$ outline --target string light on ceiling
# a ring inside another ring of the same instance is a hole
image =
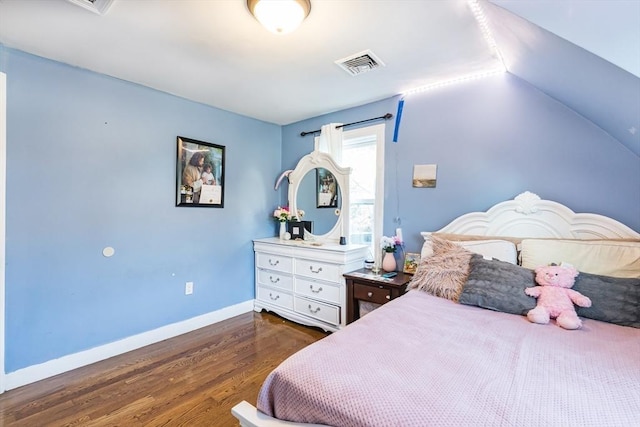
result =
[[[497,60],[494,66],[484,70],[471,74],[451,78],[408,90],[402,93],[402,98],[409,95],[459,83],[474,80],[505,73],[507,70],[504,61],[489,27],[486,17],[478,0],[468,0],[469,7],[473,14],[483,36],[489,47],[493,52]]]

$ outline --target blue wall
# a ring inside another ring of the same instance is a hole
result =
[[[279,200],[272,183],[281,168],[281,127],[202,105],[144,87],[58,63],[0,46],[0,70],[7,74],[6,313],[6,372],[10,372],[253,299],[253,261],[252,238],[275,235],[270,214]],[[178,135],[226,146],[225,208],[175,208],[176,162],[176,139]],[[185,281],[196,283],[193,296],[184,296]],[[101,252],[107,245],[115,248],[115,256],[106,259]]]
[[[393,235],[398,224],[394,220],[399,217],[408,252],[419,251],[422,241],[419,232],[439,229],[455,217],[470,211],[484,211],[496,203],[513,197],[526,190],[532,191],[544,198],[562,202],[577,212],[593,212],[613,217],[640,232],[640,158],[618,141],[588,120],[511,74],[463,83],[406,97],[398,143],[392,143],[394,123],[391,119],[386,125],[384,235]],[[296,158],[313,149],[312,136],[301,138],[299,132],[317,129],[323,124],[331,122],[347,123],[396,112],[397,98],[382,101],[292,124],[283,128],[283,167],[294,167]],[[411,180],[414,164],[438,164],[437,187],[433,189],[413,188]]]
[[[328,122],[351,122],[396,112],[397,97],[280,127],[178,98],[170,95],[0,46],[0,70],[8,75],[6,283],[6,372],[10,372],[253,299],[253,238],[274,235],[275,227],[270,215],[277,204],[286,204],[286,185],[278,192],[273,191],[274,180],[282,170],[294,168],[300,158],[313,150],[313,136],[300,137],[299,132],[313,130]],[[592,212],[609,215],[640,231],[640,158],[593,123],[513,75],[507,74],[413,95],[406,100],[398,145],[392,143],[393,120],[386,123],[385,234],[392,235],[400,220],[409,252],[421,247],[420,230],[436,230],[461,213],[484,209],[527,190],[563,203],[578,212]],[[174,207],[176,139],[178,135],[226,146],[225,209]],[[438,164],[438,180],[436,189],[418,189],[411,186],[413,164]],[[184,282],[195,281],[195,295],[184,296]],[[102,248],[113,245],[117,253],[111,258],[102,257]]]

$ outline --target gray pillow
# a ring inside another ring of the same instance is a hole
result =
[[[573,289],[590,298],[592,302],[592,306],[588,308],[575,306],[578,316],[636,328],[640,328],[640,278],[620,278],[604,276],[580,272],[576,279]]]
[[[484,259],[481,255],[475,254],[471,258],[469,265],[469,275],[459,299],[460,303],[513,314],[524,315],[536,306],[536,299],[525,294],[524,288],[536,286],[534,271],[506,262],[500,261],[495,259],[491,260]]]

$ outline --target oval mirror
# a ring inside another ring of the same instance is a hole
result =
[[[296,203],[297,209],[302,209],[305,213],[302,221],[310,221],[309,228],[309,232],[315,235],[324,235],[330,232],[335,226],[339,218],[336,213],[336,209],[341,210],[342,206],[340,187],[333,174],[324,168],[315,168],[307,172],[301,181],[296,198]]]
[[[292,212],[303,210],[304,214],[302,221],[309,221],[304,226],[311,228],[310,232],[305,230],[305,240],[339,241],[341,236],[348,236],[349,230],[348,217],[349,195],[348,191],[350,168],[343,168],[337,165],[331,156],[323,152],[315,151],[301,158],[296,167],[289,176],[289,187],[288,198]]]

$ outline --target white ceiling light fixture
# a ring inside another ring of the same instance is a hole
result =
[[[248,9],[261,24],[270,31],[277,34],[285,34],[294,31],[310,13],[311,7],[310,0],[247,0]]]
[[[108,10],[111,6],[113,0],[67,0],[67,1],[99,15],[103,15],[107,13]]]

